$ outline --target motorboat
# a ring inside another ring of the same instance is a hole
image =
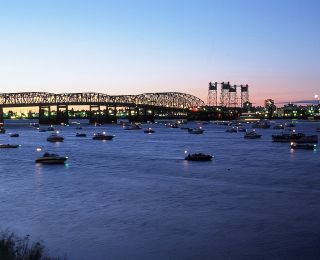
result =
[[[246,132],[244,136],[244,138],[249,139],[256,139],[261,138],[262,135],[257,133],[254,131],[249,131],[251,132]]]
[[[36,159],[35,161],[36,163],[49,164],[64,164],[68,158],[68,157],[59,156],[58,154],[51,154],[46,152],[43,156]]]
[[[114,135],[108,135],[104,132],[102,133],[95,133],[92,139],[95,140],[112,140],[114,137]]]
[[[252,126],[252,128],[261,128],[266,129],[271,127],[271,123],[270,125],[269,121],[265,120],[261,121],[259,121],[254,123]]]
[[[185,158],[185,160],[192,161],[211,161],[213,157],[214,156],[204,154],[202,153],[197,153],[193,154],[188,154]]]
[[[17,133],[12,133],[11,132],[10,137],[19,137],[19,134]]]
[[[240,132],[246,132],[247,131],[246,128],[242,127],[237,127],[237,131]]]
[[[35,128],[39,128],[40,127],[39,123],[30,123],[30,126]]]
[[[59,133],[52,133],[47,139],[47,141],[52,142],[62,142],[64,141],[64,137],[63,137],[59,135],[57,134]]]
[[[188,130],[192,128],[188,127],[185,127],[181,126],[180,129],[183,130]]]
[[[233,127],[229,127],[231,128],[228,128],[227,127],[226,132],[231,133],[237,133],[237,128]]]
[[[86,137],[86,133],[76,133],[76,137]]]
[[[156,132],[151,128],[148,128],[144,130],[144,133],[148,133],[148,134]]]
[[[76,128],[77,130],[81,130],[83,128],[81,126],[77,126]]]
[[[5,134],[6,132],[5,128],[1,127],[0,128],[0,134]]]
[[[142,129],[140,125],[138,124],[131,124],[129,125],[124,125],[124,130],[138,130]]]
[[[273,129],[285,129],[285,126],[282,124],[278,124],[274,126]]]
[[[320,128],[318,128],[317,127],[316,132],[320,132]]]
[[[46,132],[48,130],[44,128],[39,128],[39,132]]]
[[[21,146],[21,145],[6,144],[0,144],[0,148],[17,148]]]
[[[204,128],[203,130],[200,126],[199,128],[190,128],[188,129],[188,133],[193,134],[203,134],[204,132]]]
[[[300,149],[311,150],[315,150],[316,148],[316,144],[304,143],[296,143],[292,142],[290,145],[290,148],[293,149]]]
[[[313,135],[307,136],[303,133],[298,133],[294,131],[288,133],[284,132],[280,134],[276,135],[272,135],[272,140],[275,142],[288,142],[305,143],[318,143],[318,137],[317,135]]]
[[[165,124],[166,127],[171,128],[180,128],[180,123],[178,122],[175,122],[171,123]]]
[[[53,126],[49,126],[47,129],[47,131],[55,131],[55,130]]]

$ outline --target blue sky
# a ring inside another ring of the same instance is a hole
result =
[[[39,91],[64,92],[74,92],[91,91],[112,94],[135,94],[147,92],[179,91],[196,95],[205,100],[207,95],[207,85],[209,81],[229,81],[233,84],[249,84],[251,100],[260,105],[265,98],[272,98],[278,101],[309,99],[320,90],[319,62],[320,58],[320,1],[252,0],[172,1],[76,1],[70,0],[0,1],[0,92]]]

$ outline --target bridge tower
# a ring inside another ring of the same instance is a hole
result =
[[[230,85],[229,92],[229,107],[237,107],[237,86],[235,85],[231,86]]]
[[[245,86],[241,85],[240,88],[241,86],[241,107],[243,107],[244,103],[249,102],[249,86],[246,84]]]
[[[230,96],[230,83],[228,82],[226,83],[222,82],[221,85],[220,103],[220,106],[228,107],[229,106]]]
[[[207,105],[212,106],[216,106],[218,105],[217,92],[217,84],[219,83],[215,82],[216,83],[209,82],[208,95]]]
[[[0,106],[0,128],[2,126],[4,122],[3,113],[3,108],[4,107]]]

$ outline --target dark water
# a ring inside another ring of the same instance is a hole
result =
[[[66,138],[64,143],[49,143],[45,141],[49,133],[40,133],[28,126],[7,125],[7,133],[20,132],[20,138],[10,138],[8,134],[0,135],[0,143],[18,143],[22,145],[20,149],[0,149],[0,229],[8,228],[20,235],[30,234],[33,239],[43,240],[51,255],[65,255],[70,259],[320,259],[320,151],[290,151],[288,144],[271,142],[271,134],[281,130],[266,129],[258,130],[263,135],[261,140],[245,140],[242,133],[225,133],[225,127],[211,124],[203,126],[206,132],[202,135],[190,135],[185,130],[166,128],[162,125],[152,125],[157,132],[151,135],[138,131],[125,131],[119,126],[84,127],[83,131],[89,134],[87,138],[75,138],[75,126],[59,127],[61,134]],[[44,150],[69,156],[69,164],[65,166],[36,165],[33,160],[42,153],[35,151],[40,145]],[[216,159],[211,162],[188,162],[183,159],[185,151],[212,153]],[[105,131],[117,136],[111,141],[95,141],[91,139],[92,132]],[[298,122],[295,129],[314,134],[320,123]]]

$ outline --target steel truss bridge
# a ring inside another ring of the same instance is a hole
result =
[[[90,105],[90,111],[98,109],[99,119],[98,121],[106,122],[110,122],[109,108],[115,108],[124,107],[129,110],[129,113],[131,117],[131,109],[135,110],[136,120],[140,120],[146,118],[146,110],[151,111],[152,117],[159,111],[175,112],[177,113],[182,112],[187,113],[190,109],[204,106],[205,104],[202,100],[192,95],[178,92],[147,93],[136,95],[109,95],[101,93],[90,92],[82,93],[63,93],[59,94],[44,92],[23,92],[19,93],[0,93],[0,123],[3,122],[3,108],[14,107],[30,107],[39,106],[39,122],[56,123],[67,122],[68,106],[73,106]],[[58,119],[50,120],[45,119],[45,111],[49,111],[49,119],[51,115],[51,106],[56,106]],[[106,108],[100,113],[100,106]],[[92,119],[92,121],[96,121],[96,119]]]
[[[119,95],[115,96],[106,94],[89,92],[85,93],[66,93],[58,94],[43,92],[23,92],[21,93],[0,93],[0,106],[5,107],[23,107],[45,105],[103,105],[112,107],[113,106],[127,106],[131,107],[140,106],[148,106],[178,109],[189,109],[205,105],[205,103],[200,99],[192,95],[183,93],[176,92],[148,93],[136,95]]]

